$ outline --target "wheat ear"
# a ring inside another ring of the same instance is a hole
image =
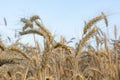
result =
[[[96,31],[97,33],[98,29],[97,27],[94,27],[91,32],[88,33],[79,43],[76,55],[80,54],[81,53],[83,48],[86,44],[87,42],[95,33]]]
[[[108,26],[108,22],[106,17],[104,13],[101,14],[103,15],[98,16],[95,18],[94,18],[87,23],[84,29],[83,33],[86,34],[93,25],[99,21],[103,19],[105,20],[106,26]]]

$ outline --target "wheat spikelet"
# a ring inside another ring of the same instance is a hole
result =
[[[103,74],[99,69],[93,68],[88,68],[84,71],[89,71],[90,70],[98,73],[103,76]]]
[[[26,19],[27,18],[22,18],[21,21],[26,24],[25,25],[23,28],[23,31],[27,29],[29,26],[32,30],[33,26],[33,22],[37,20],[38,19],[39,19],[41,18],[37,15],[35,15],[31,17],[30,20]]]
[[[13,47],[12,47],[10,48],[9,49],[9,50],[18,52],[19,53],[22,55],[27,59],[31,61],[33,60],[25,53],[21,50],[17,48]]]
[[[36,21],[35,21],[36,24],[41,30],[42,31],[50,38],[51,36],[51,32],[50,34],[49,30],[46,29],[45,26],[43,26],[40,22]]]
[[[15,53],[9,52],[11,51],[8,51],[0,53],[0,65],[7,64],[15,64],[15,61],[18,60],[22,60],[23,58],[19,55]]]
[[[23,73],[19,72],[16,72],[15,75],[15,79],[18,80],[25,80],[23,77]]]
[[[45,26],[38,21],[35,21],[36,24],[40,29],[49,34],[50,33],[49,30],[46,29]]]
[[[87,45],[88,52],[89,51],[95,51],[94,47],[91,45]]]
[[[79,43],[76,55],[80,54],[81,53],[83,48],[86,44],[89,39],[99,30],[97,29],[99,28],[95,27],[91,30],[92,31],[88,33],[81,41],[80,43],[79,41]]]
[[[25,18],[22,18],[21,21],[26,24],[24,25],[23,30],[23,31],[27,29],[28,27],[33,28],[33,22]]]
[[[38,21],[35,21],[36,25],[47,34],[51,36],[52,35],[50,31],[49,30],[45,28],[45,26]]]
[[[35,15],[31,17],[30,20],[32,22],[37,21],[35,20],[39,19],[41,18],[37,15]]]
[[[51,52],[48,52],[44,53],[43,57],[44,55],[43,63],[42,70],[45,70],[47,66],[48,62]]]
[[[103,12],[102,15],[99,16],[95,18],[88,22],[84,28],[83,34],[84,33],[85,35],[88,31],[94,24],[103,19],[105,19],[106,26],[108,26],[108,23],[105,15],[104,14]]]
[[[3,77],[4,73],[5,74],[12,69],[20,68],[24,69],[24,67],[18,64],[5,64],[1,66],[0,69],[0,78]]]
[[[52,48],[50,47],[52,43],[53,46],[54,42],[53,44],[54,41],[52,36],[45,33],[45,32],[41,30],[37,30],[33,29],[35,30],[31,29],[33,30],[29,30],[22,32],[20,32],[20,35],[33,34],[37,34],[44,37],[44,44],[46,51],[48,51]]]
[[[23,32],[20,32],[20,35],[33,34],[35,33],[41,36],[45,37],[45,35],[41,32],[38,30],[34,30],[36,29],[32,30],[28,30]]]
[[[104,15],[104,20],[107,28],[108,26],[108,22],[107,17],[103,12],[100,14]]]
[[[56,48],[61,47],[66,50],[68,50],[68,51],[71,55],[73,52],[73,51],[70,47],[60,43],[58,43],[53,47]]]
[[[23,31],[25,31],[29,26],[32,30],[33,26],[33,23],[30,21],[28,21],[23,28]]]
[[[54,40],[52,39],[54,39],[51,33],[48,29],[44,28],[46,27],[42,25],[44,24],[39,23],[41,22],[35,21],[36,25],[48,36],[49,41],[53,46]]]

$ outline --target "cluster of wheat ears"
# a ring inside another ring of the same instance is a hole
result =
[[[114,36],[115,34],[115,39],[108,39],[106,35],[101,29],[96,26],[96,23],[102,20],[104,20],[107,28],[108,26],[108,22],[106,17],[108,17],[103,13],[95,18],[94,18],[87,23],[85,25],[83,32],[83,36],[77,44],[78,44],[75,48],[68,45],[64,37],[61,37],[60,41],[56,42],[52,33],[43,25],[39,16],[35,15],[29,18],[30,19],[22,18],[21,21],[25,24],[23,28],[23,29],[19,34],[22,36],[32,34],[34,35],[34,38],[35,47],[30,46],[20,43],[22,42],[17,41],[11,45],[10,46],[6,46],[3,42],[4,41],[0,41],[0,80],[120,80],[120,69],[119,65],[120,57],[120,40],[117,40],[117,29],[115,25],[115,27]],[[43,37],[44,49],[45,50],[41,50],[41,46],[39,42],[35,39],[36,34]],[[96,47],[94,47],[90,44],[88,44],[88,42],[92,37],[96,43]],[[33,27],[37,25],[37,28]]]

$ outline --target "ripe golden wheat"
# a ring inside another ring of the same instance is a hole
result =
[[[55,41],[53,34],[45,27],[41,21],[40,17],[37,15],[35,15],[29,18],[30,19],[23,18],[20,20],[24,23],[23,30],[18,33],[22,36],[32,34],[34,34],[34,40],[35,46],[31,46],[25,45],[25,44],[18,41],[8,46],[1,40],[0,41],[0,80],[120,80],[120,51],[120,40],[117,40],[118,33],[117,32],[117,28],[115,27],[114,33],[115,37],[115,41],[114,39],[111,40],[107,38],[107,35],[96,26],[96,23],[104,19],[105,21],[106,26],[108,26],[108,21],[106,16],[103,12],[101,15],[94,18],[87,23],[85,21],[85,25],[83,33],[83,37],[79,42],[77,47],[72,47],[67,44],[67,42],[64,37],[61,37],[61,39],[59,42]],[[35,36],[36,34],[43,37],[43,44],[44,49],[41,49],[41,45],[40,45],[42,42],[39,43],[39,42]],[[91,43],[87,44],[92,37],[93,37],[94,40],[96,44],[92,45]],[[35,29],[34,26],[38,26]]]

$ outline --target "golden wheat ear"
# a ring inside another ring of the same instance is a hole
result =
[[[103,11],[101,15],[96,17],[97,18],[94,18],[88,22],[84,28],[83,33],[84,34],[86,34],[91,28],[91,27],[99,21],[103,19],[105,20],[106,27],[107,25],[108,27],[108,23],[105,13],[104,15]]]
[[[108,23],[107,16],[103,13],[105,12],[100,13],[104,16],[104,20],[106,25],[106,27],[108,27]]]

